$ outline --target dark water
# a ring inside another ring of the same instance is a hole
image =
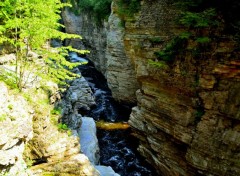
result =
[[[155,176],[157,175],[149,164],[145,162],[145,159],[140,156],[137,151],[138,142],[137,139],[131,136],[131,129],[125,130],[116,130],[110,131],[97,129],[97,134],[99,142],[100,152],[100,164],[102,165],[111,166],[114,170],[116,172],[122,176]],[[94,94],[97,105],[92,108],[87,115],[92,117],[96,120],[103,120],[112,122],[127,121],[129,117],[131,110],[131,105],[125,105],[119,104],[112,98],[110,89],[108,88],[106,80],[102,74],[96,70],[90,61],[87,65],[79,67],[81,73],[85,78],[88,82]]]

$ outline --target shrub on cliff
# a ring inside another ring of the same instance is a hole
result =
[[[83,12],[87,12],[93,15],[93,16],[97,22],[100,22],[105,19],[110,15],[111,9],[111,4],[112,0],[78,0],[77,3],[79,10],[80,8],[80,13]],[[76,6],[75,8],[77,8]]]
[[[84,51],[76,50],[70,47],[66,47],[52,48],[48,45],[45,44],[54,38],[62,40],[69,38],[80,38],[80,36],[70,34],[66,34],[58,30],[62,25],[58,22],[61,18],[60,13],[61,8],[69,5],[64,3],[59,0],[34,0],[30,1],[22,0],[6,0],[0,3],[0,44],[8,46],[10,45],[14,50],[16,56],[15,69],[15,82],[20,90],[25,86],[26,80],[33,72],[48,79],[52,79],[61,84],[65,84],[65,79],[71,79],[77,75],[67,70],[72,68],[77,65],[69,62],[65,59],[65,57],[70,49],[77,52],[84,53]],[[33,58],[31,54],[33,50],[44,62],[44,64],[35,64],[39,58]]]

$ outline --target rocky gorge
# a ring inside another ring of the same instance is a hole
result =
[[[91,11],[74,12],[73,9],[65,8],[62,13],[62,18],[66,32],[80,34],[84,39],[65,40],[65,44],[69,44],[75,47],[88,49],[91,53],[81,56],[87,58],[104,76],[115,100],[125,106],[132,107],[128,123],[132,129],[119,136],[115,136],[113,143],[109,141],[109,133],[101,133],[105,141],[101,141],[102,147],[109,146],[103,150],[111,150],[117,144],[120,155],[112,156],[112,160],[108,160],[106,164],[115,164],[120,170],[125,167],[116,158],[130,159],[129,169],[133,175],[150,175],[150,171],[139,165],[137,158],[123,143],[115,139],[127,137],[137,146],[140,154],[154,167],[158,174],[153,175],[174,176],[233,176],[240,175],[240,122],[240,67],[238,34],[239,30],[238,25],[232,25],[223,17],[233,13],[240,4],[233,0],[225,4],[219,1],[217,16],[211,9],[201,14],[201,10],[207,3],[197,10],[197,13],[183,13],[176,3],[171,0],[138,0],[134,1],[112,0],[111,13],[108,19],[96,22]],[[89,117],[87,112],[96,106],[96,96],[103,92],[107,96],[106,92],[94,88],[91,78],[80,77],[68,82],[70,87],[62,93],[56,84],[51,82],[39,83],[40,78],[33,79],[20,93],[12,87],[10,78],[12,67],[11,63],[17,58],[14,54],[6,54],[0,57],[0,124],[1,128],[0,139],[0,176],[54,175],[71,176],[77,175],[96,176],[118,176],[111,167],[99,165],[99,152],[101,152],[96,135],[96,125],[93,119],[97,119],[106,115],[101,112],[94,117]],[[131,1],[137,10],[131,15],[126,9]],[[31,52],[31,59],[41,61],[41,57]],[[112,121],[116,120],[115,113],[109,110],[111,116],[107,120]],[[232,26],[238,31],[235,35],[228,31]],[[74,69],[75,74],[81,75],[79,69]],[[229,9],[228,4],[232,4],[235,8]],[[10,85],[5,85],[6,79]],[[185,14],[184,19],[179,17]],[[239,15],[235,13],[234,19]],[[195,23],[189,25],[189,21]],[[225,11],[220,10],[224,7]],[[103,86],[102,82],[98,83]]]
[[[25,88],[21,94],[7,85],[3,82],[0,83],[0,95],[1,99],[0,104],[1,111],[0,118],[1,131],[0,166],[0,175],[5,176],[21,176],[60,175],[64,176],[69,175],[84,175],[89,176],[106,175],[118,176],[111,167],[99,165],[99,152],[98,141],[96,137],[96,126],[93,118],[85,117],[79,113],[79,109],[84,108],[88,108],[95,104],[92,92],[86,80],[81,77],[71,82],[69,89],[65,92],[65,96],[61,95],[56,83],[50,82],[45,83],[44,88],[36,78],[32,86]],[[0,61],[8,60],[9,64],[16,57],[12,54],[1,57]],[[7,65],[1,65],[1,71],[7,70]],[[80,75],[79,69],[73,70]],[[57,108],[53,109],[54,103]]]
[[[187,44],[188,51],[163,68],[157,68],[149,63],[149,59],[156,60],[156,52],[163,48],[174,36],[178,36],[182,31],[182,27],[176,24],[175,21],[179,13],[173,2],[169,0],[140,1],[140,10],[131,17],[125,17],[125,26],[118,25],[122,18],[117,14],[118,3],[114,0],[112,4],[112,12],[107,21],[100,26],[94,24],[90,14],[77,15],[66,9],[63,13],[63,19],[67,31],[80,34],[84,37],[83,42],[77,44],[70,40],[75,47],[84,46],[92,52],[88,57],[105,76],[114,98],[120,102],[135,105],[130,116],[129,123],[135,131],[134,135],[139,139],[140,143],[138,147],[139,152],[153,165],[160,175],[181,175],[185,176],[200,175],[227,175],[231,176],[240,174],[239,154],[240,136],[239,126],[240,88],[240,64],[238,44],[231,36],[224,35],[222,31],[215,31],[217,40],[210,45],[210,49],[196,55],[189,51],[197,45],[192,41]]]

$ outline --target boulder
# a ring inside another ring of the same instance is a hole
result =
[[[82,123],[79,134],[81,147],[81,151],[89,158],[90,162],[96,165],[99,163],[99,156],[100,158],[99,151],[98,140],[96,136],[96,125],[93,119],[94,118],[87,117],[83,117],[82,119]]]

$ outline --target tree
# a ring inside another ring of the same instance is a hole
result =
[[[5,0],[4,2],[0,2],[0,44],[11,46],[13,48],[16,55],[15,71],[16,75],[16,84],[21,91],[27,81],[23,79],[28,77],[30,72],[34,72],[49,79],[50,78],[59,83],[64,84],[65,79],[71,79],[77,75],[68,70],[78,65],[68,62],[65,58],[69,51],[74,51],[83,54],[88,51],[74,49],[70,46],[64,47],[53,48],[45,44],[52,39],[64,40],[68,38],[81,38],[80,36],[72,34],[65,34],[58,29],[65,26],[59,23],[61,17],[60,15],[62,7],[63,8],[70,5],[65,3],[61,3],[61,0]],[[43,65],[36,64],[36,60],[32,60],[30,57],[30,51],[37,53],[44,61]],[[32,69],[32,71],[28,71]]]

